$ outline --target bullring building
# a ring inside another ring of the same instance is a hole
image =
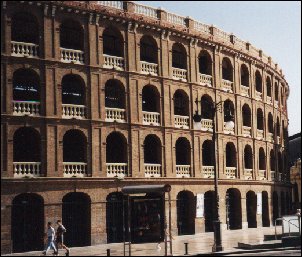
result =
[[[231,34],[192,19],[129,1],[2,1],[1,12],[1,241],[1,253],[41,250],[46,223],[62,218],[67,230],[64,240],[68,246],[82,246],[123,241],[122,195],[121,188],[128,185],[170,185],[172,201],[172,235],[185,235],[212,231],[214,192],[214,159],[219,177],[220,217],[223,229],[243,229],[272,226],[276,218],[290,211],[290,189],[287,160],[288,125],[287,106],[289,87],[279,66],[261,50]],[[142,198],[135,211],[145,221],[163,216],[163,198],[155,204],[148,202],[148,198],[160,196],[147,194]],[[163,224],[160,220],[151,232],[148,226],[137,226],[132,235],[138,243],[162,240]],[[212,142],[213,126],[210,110],[213,103],[222,103],[215,117],[216,142]],[[202,215],[196,215],[197,195],[204,209]],[[228,127],[226,118],[231,115],[234,121],[234,127]],[[193,120],[194,113],[200,115],[200,121]]]

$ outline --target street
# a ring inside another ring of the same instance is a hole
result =
[[[275,251],[270,251],[254,253],[234,254],[228,256],[242,256],[240,255],[249,256],[301,256],[301,249],[296,249],[298,250],[293,250]]]

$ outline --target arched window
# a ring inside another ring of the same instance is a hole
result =
[[[262,130],[264,129],[263,122],[263,113],[262,109],[258,108],[257,111],[257,129]]]
[[[249,87],[249,71],[246,65],[244,64],[242,64],[241,67],[241,85],[246,86],[244,87]]]
[[[144,163],[155,164],[161,164],[162,155],[161,146],[161,142],[159,138],[157,136],[153,135],[149,135],[145,138],[144,143]]]
[[[80,23],[77,21],[70,19],[66,19],[68,20],[64,20],[60,26],[60,47],[63,48],[68,49],[79,50],[83,51],[84,49],[84,31]]]
[[[191,163],[191,148],[190,143],[186,138],[182,137],[180,137],[176,142],[175,149],[176,147],[176,165],[190,165]]]
[[[158,63],[158,49],[157,44],[153,37],[149,36],[143,36],[140,41],[140,60],[143,61],[150,63]]]
[[[224,80],[233,81],[233,69],[230,59],[226,57],[224,57],[222,61],[222,79]]]
[[[256,91],[263,93],[262,92],[262,78],[260,72],[257,70],[255,74],[256,87]]]
[[[189,100],[187,94],[182,90],[176,90],[173,97],[174,101],[174,114],[177,115],[185,116],[189,116]]]
[[[242,112],[243,126],[250,127],[251,127],[251,112],[250,108],[248,104],[244,104],[242,108]]]
[[[196,205],[194,195],[191,191],[182,191],[178,193],[177,198],[177,219],[178,235],[190,235],[195,234],[195,216]]]
[[[122,57],[124,56],[123,43],[123,38],[121,34],[117,29],[109,27],[110,28],[106,28],[103,33],[103,54],[113,56]]]
[[[199,73],[208,75],[212,75],[212,62],[211,57],[208,52],[204,50],[200,52],[198,62],[199,60]]]
[[[172,49],[172,67],[182,69],[187,69],[187,55],[186,50],[182,44],[178,43],[174,43]]]
[[[248,191],[246,195],[246,210],[247,214],[248,228],[256,228],[257,226],[256,212],[257,210],[257,197],[254,191]]]
[[[157,88],[151,85],[145,85],[142,91],[142,109],[143,111],[152,112],[160,112],[159,95]]]
[[[213,141],[211,140],[205,140],[202,146],[202,165],[205,166],[214,166],[214,149]]]
[[[253,156],[252,149],[250,145],[246,145],[244,149],[244,168],[247,169],[253,169]]]
[[[268,129],[269,133],[273,133],[274,131],[273,117],[271,113],[269,111],[268,118]]]
[[[275,167],[276,163],[275,158],[274,150],[271,150],[270,153],[270,169],[271,171],[275,171]]]
[[[113,132],[107,136],[106,141],[106,163],[128,163],[127,148],[127,141],[125,137],[120,133],[116,132]]]
[[[228,229],[232,230],[235,229],[241,229],[242,227],[242,217],[241,198],[241,194],[239,190],[235,188],[229,188],[226,193],[226,211],[228,219],[227,224]]]
[[[259,170],[266,170],[266,161],[264,149],[261,147],[259,149]]]
[[[267,96],[271,97],[272,93],[271,95],[271,80],[269,76],[268,76],[266,80],[267,94]]]
[[[74,129],[70,130],[69,130],[64,134],[63,141],[63,162],[82,162],[86,163],[87,161],[87,139],[85,135],[84,135],[82,131]]]
[[[230,142],[229,141],[226,145],[226,167],[235,167],[237,166],[236,149],[234,144]]]
[[[62,83],[62,104],[83,105],[85,105],[85,85],[83,80],[80,76],[71,74],[70,74],[63,76]]]
[[[278,101],[279,93],[278,94],[279,91],[278,84],[279,83],[275,82],[275,101]]]
[[[277,117],[277,122],[276,126],[277,136],[280,136],[280,126],[279,117]]]
[[[230,121],[230,120],[234,119],[235,115],[234,117],[235,112],[234,105],[232,101],[228,100],[224,101],[224,122]]]
[[[208,95],[203,95],[201,99],[201,118],[204,119],[212,119],[212,112],[213,102],[212,98]]]
[[[120,81],[113,79],[111,79],[107,81],[105,85],[105,107],[112,108],[126,109],[125,108],[125,90],[123,85]]]

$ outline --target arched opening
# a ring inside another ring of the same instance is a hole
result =
[[[178,193],[177,198],[177,217],[178,235],[191,235],[195,234],[195,215],[196,205],[195,198],[192,192],[188,191],[182,191]]]
[[[226,167],[235,167],[237,166],[236,155],[236,150],[235,146],[232,142],[228,142],[226,145]]]
[[[127,141],[126,139],[121,133],[117,132],[112,132],[107,136],[106,143],[106,163],[128,163],[127,146]]]
[[[271,150],[270,153],[270,169],[271,171],[275,171],[275,163],[276,165],[275,161],[275,157],[274,150]]]
[[[275,221],[278,217],[279,219],[279,205],[278,194],[277,192],[273,192],[273,224],[275,224]]]
[[[248,191],[246,195],[246,208],[247,216],[248,228],[256,228],[257,226],[256,212],[257,208],[257,197],[254,191]]]
[[[255,74],[256,90],[257,92],[261,92],[262,94],[262,78],[260,72],[257,70]]]
[[[141,38],[140,43],[140,60],[143,61],[150,63],[153,63],[157,64],[158,62],[158,49],[157,44],[155,40],[152,36],[147,36],[145,35]]]
[[[62,221],[66,229],[66,233],[64,233],[64,242],[67,246],[71,247],[75,247],[88,246],[91,244],[91,199],[87,194],[79,192],[73,192],[65,195],[62,200]]]
[[[224,108],[223,106],[224,114],[224,122],[226,122],[234,119],[235,115],[234,116],[235,112],[234,105],[232,101],[228,100],[224,101]]]
[[[212,98],[208,95],[203,95],[201,99],[201,118],[204,119],[208,119],[212,120],[212,112],[213,102]]]
[[[224,57],[222,61],[222,79],[225,80],[232,81],[233,83],[233,69],[230,59],[226,57]]]
[[[123,38],[119,30],[116,29],[111,27],[109,27],[105,29],[103,33],[103,54],[113,56],[119,57],[123,57],[124,56],[123,43]]]
[[[182,69],[187,69],[187,55],[186,50],[182,44],[178,43],[174,43],[172,47],[172,67]]]
[[[69,130],[64,134],[63,141],[63,162],[82,162],[86,163],[87,161],[87,141],[86,137],[83,133],[82,131],[74,129],[70,130]]]
[[[84,51],[84,30],[79,22],[72,19],[68,19],[64,21],[63,21],[61,25],[60,26],[60,47],[65,49],[69,49],[78,50]]]
[[[174,115],[187,116],[189,116],[189,99],[187,94],[182,90],[176,90],[173,97],[174,101]]]
[[[251,112],[250,108],[248,104],[244,104],[242,108],[242,112],[243,126],[250,127],[251,127]]]
[[[113,79],[111,79],[107,81],[105,85],[105,107],[112,108],[126,109],[125,108],[125,90],[123,85],[120,81]]]
[[[244,149],[244,168],[247,169],[253,169],[253,156],[252,149],[250,145],[246,145]]]
[[[279,83],[275,82],[275,101],[278,101],[278,97],[279,97],[278,93],[279,91],[278,84]]]
[[[268,129],[269,133],[272,133],[273,135],[274,130],[273,117],[271,113],[269,111],[268,118]]]
[[[266,85],[267,89],[266,88],[267,92],[267,96],[270,97],[271,97],[272,93],[271,92],[271,81],[270,77],[267,77],[266,81]]]
[[[285,193],[283,192],[281,192],[281,216],[283,216],[287,214],[286,205]]]
[[[227,223],[228,229],[232,230],[237,229],[242,229],[242,218],[241,199],[241,194],[239,190],[235,188],[229,188],[226,193],[226,205]]]
[[[262,191],[262,226],[265,227],[270,227],[269,213],[269,209],[268,194],[266,191]]]
[[[259,130],[263,130],[263,113],[262,109],[258,108],[257,111],[257,129]]]
[[[202,146],[202,165],[205,166],[214,166],[214,157],[213,152],[214,154],[214,149],[213,141],[211,140],[205,140]]]
[[[249,87],[249,71],[246,65],[244,64],[242,64],[241,67],[241,85],[246,86],[244,87]]]
[[[282,156],[281,152],[278,152],[278,170],[279,174],[282,174],[283,172],[283,163]]]
[[[182,137],[180,137],[176,142],[175,149],[176,147],[176,165],[190,165],[191,163],[191,148],[190,143],[186,138]]]
[[[286,198],[285,196],[286,200],[286,207],[287,213],[285,214],[289,215],[291,212],[292,208],[291,204],[292,206],[292,200],[289,192],[286,192]]]
[[[144,141],[144,162],[150,164],[161,164],[162,162],[162,153],[161,148],[162,148],[160,139],[155,135],[147,135]]]
[[[148,112],[155,112],[159,113],[160,111],[160,105],[159,100],[160,96],[158,91],[156,87],[149,85],[146,86],[145,85],[142,91],[142,110]]]
[[[215,196],[215,192],[213,191],[207,191],[204,196],[204,209],[205,227],[205,232],[214,232],[213,223],[215,215],[215,208],[216,210],[215,203],[216,203]]]
[[[83,80],[79,75],[70,74],[66,75],[62,78],[62,104],[81,105],[85,105],[85,84]]]
[[[276,127],[277,135],[279,138],[280,134],[280,124],[279,117],[277,117],[277,122]]]
[[[211,57],[207,51],[204,50],[200,52],[198,60],[199,64],[199,73],[201,74],[212,75],[212,61]]]
[[[35,251],[39,251],[43,249],[44,241],[43,243],[44,225],[44,202],[43,198],[39,195],[31,193],[25,193],[16,196],[12,201],[11,218],[11,227],[12,249],[13,253],[22,252]]]
[[[259,149],[259,170],[266,170],[266,162],[264,149],[261,147]]]

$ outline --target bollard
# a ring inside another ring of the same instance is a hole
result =
[[[107,256],[110,256],[110,249],[107,249]]]
[[[183,255],[188,255],[188,243],[184,243],[185,245],[185,254]]]

